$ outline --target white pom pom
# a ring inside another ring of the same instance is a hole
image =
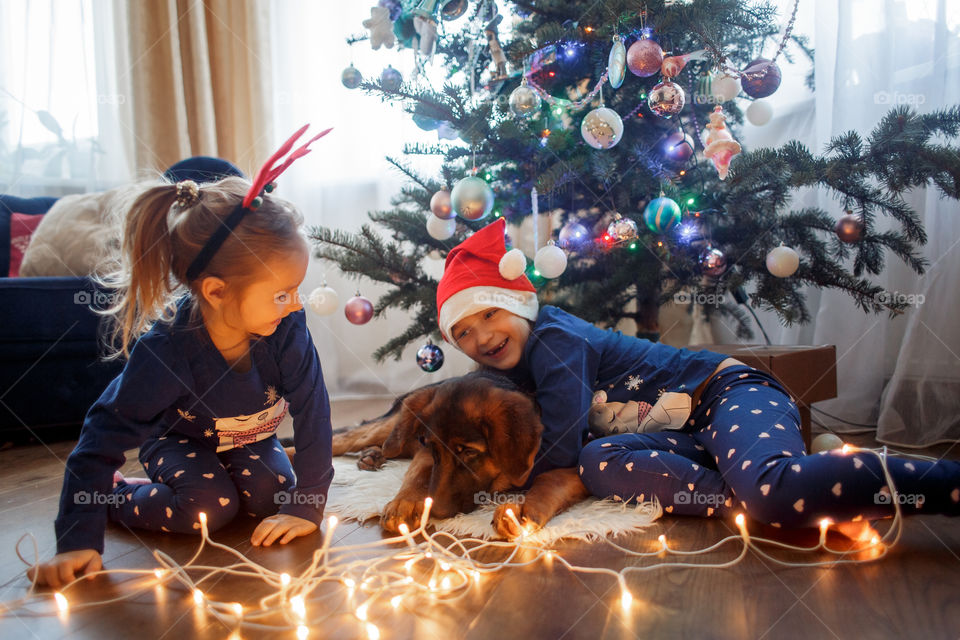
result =
[[[432,214],[427,216],[426,227],[429,235],[435,239],[441,241],[449,239],[454,235],[456,228],[456,219],[441,219]]]
[[[770,273],[777,277],[784,278],[793,275],[797,270],[799,266],[799,256],[796,251],[789,247],[781,245],[768,252],[766,259],[766,265]]]
[[[336,291],[330,287],[324,286],[313,290],[309,295],[308,300],[308,304],[315,313],[322,316],[329,315],[335,312],[339,305],[339,297]]]
[[[771,119],[773,115],[773,109],[769,102],[762,100],[755,100],[746,110],[746,116],[748,121],[755,126],[762,126],[768,123]]]
[[[520,249],[514,248],[504,254],[499,263],[499,271],[501,276],[507,280],[515,280],[523,275],[526,268],[527,261],[525,256]]]
[[[567,258],[565,253],[551,241],[549,244],[539,249],[535,257],[534,263],[537,270],[542,277],[550,279],[558,277],[564,272],[567,265]]]

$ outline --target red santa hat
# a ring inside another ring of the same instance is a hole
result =
[[[457,346],[451,334],[452,327],[465,317],[492,307],[500,308],[532,321],[537,320],[538,304],[535,288],[524,274],[512,280],[504,277],[500,271],[500,259],[506,254],[505,239],[506,221],[502,218],[477,231],[449,252],[446,259],[445,268],[437,289],[438,324],[444,339]]]

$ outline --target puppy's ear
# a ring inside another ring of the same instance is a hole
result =
[[[536,404],[532,399],[522,393],[497,390],[493,395],[491,404],[497,404],[497,409],[489,414],[486,437],[489,452],[494,461],[515,487],[523,486],[533,468],[535,455],[539,449],[543,427],[538,415]]]
[[[382,452],[385,458],[394,458],[399,456],[405,451],[411,454],[416,450],[416,446],[412,446],[414,440],[424,429],[424,424],[428,416],[429,409],[436,392],[436,386],[431,386],[410,393],[402,400],[400,409],[396,413],[396,424],[382,446]]]

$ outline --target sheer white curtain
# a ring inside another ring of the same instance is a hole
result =
[[[930,240],[921,250],[931,266],[919,277],[892,254],[878,283],[918,303],[897,318],[862,314],[846,295],[833,291],[808,291],[808,304],[815,321],[808,326],[779,327],[772,313],[759,316],[776,344],[837,344],[839,398],[818,404],[820,408],[855,423],[878,424],[877,436],[880,441],[909,446],[925,446],[935,442],[960,440],[960,327],[956,320],[960,286],[960,205],[940,198],[934,187],[907,194],[906,200],[920,215]],[[943,0],[920,2],[893,0],[821,0],[801,5],[807,23],[815,23],[816,95],[792,102],[765,128],[745,128],[743,141],[748,148],[778,145],[795,138],[815,150],[821,150],[831,137],[852,129],[866,135],[893,104],[910,104],[923,113],[960,103],[960,3]],[[840,216],[840,205],[826,193],[813,191],[797,194],[794,206],[817,205]],[[826,423],[842,432],[850,426],[827,418]],[[891,222],[880,219],[879,230],[894,227]]]
[[[284,174],[278,193],[300,206],[309,225],[320,225],[353,232],[369,221],[366,212],[390,208],[390,200],[404,185],[407,180],[385,161],[387,155],[407,161],[400,151],[406,142],[437,142],[437,135],[419,130],[399,106],[342,86],[339,75],[352,62],[367,77],[378,76],[389,63],[409,80],[413,69],[412,51],[382,48],[374,52],[366,41],[347,47],[346,37],[366,33],[361,21],[370,17],[370,3],[337,3],[308,0],[272,0],[271,8],[275,95],[272,137],[278,141],[308,121],[315,130],[334,126],[334,131],[314,146],[315,151]],[[374,350],[407,327],[409,314],[391,309],[386,317],[355,327],[343,316],[342,305],[358,290],[374,302],[387,288],[343,277],[336,266],[312,260],[300,292],[306,294],[325,281],[339,292],[341,308],[331,316],[319,317],[308,311],[308,322],[323,364],[325,380],[331,395],[340,396],[400,393],[469,370],[469,360],[447,344],[442,346],[447,360],[440,372],[425,374],[415,363],[416,344],[409,347],[400,362],[389,360],[379,365],[370,357]],[[414,160],[428,176],[436,172],[440,162],[422,157]],[[427,267],[436,275],[442,274],[442,262],[434,261]]]

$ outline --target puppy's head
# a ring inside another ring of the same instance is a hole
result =
[[[538,410],[532,397],[520,391],[506,379],[487,375],[467,375],[415,391],[403,400],[403,415],[383,446],[384,455],[390,457],[403,448],[403,444],[414,439],[432,455],[433,463],[428,492],[433,499],[432,513],[438,517],[449,517],[459,512],[468,512],[477,507],[476,493],[500,491],[523,485],[531,472],[543,429]]]

